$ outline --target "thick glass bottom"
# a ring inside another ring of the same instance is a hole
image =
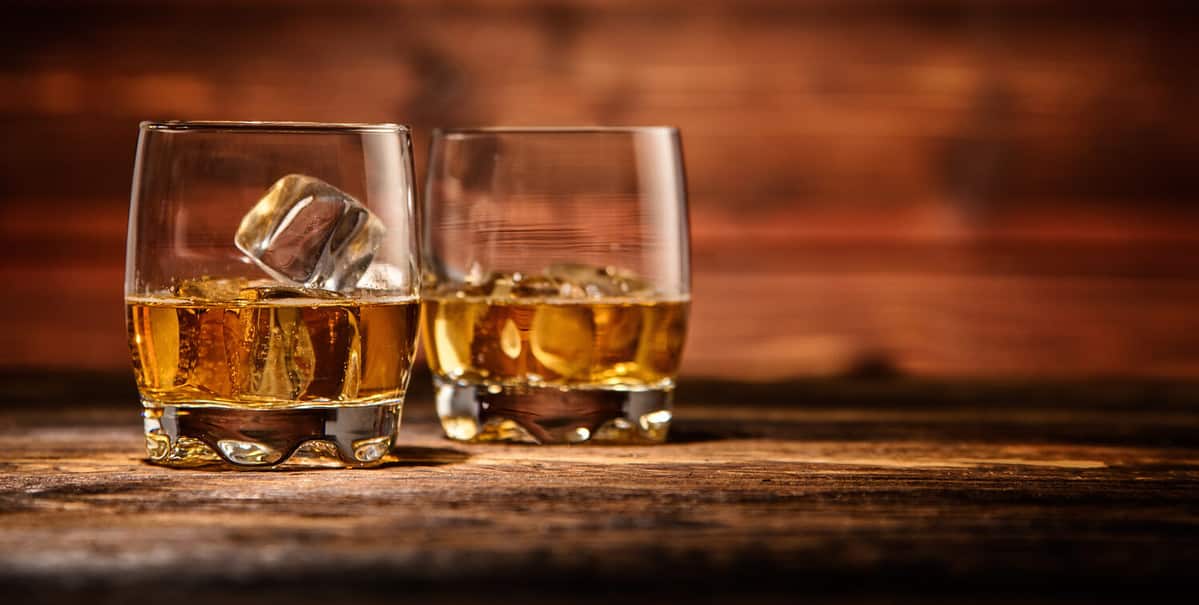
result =
[[[622,444],[636,443],[649,444],[665,442],[672,417],[673,388],[647,389],[579,388],[487,385],[456,382],[435,378],[437,410],[446,436],[459,441],[481,442],[498,441],[542,444],[595,443]]]
[[[366,467],[382,463],[396,439],[400,422],[402,401],[361,406],[321,406],[268,410],[210,406],[158,405],[147,403],[143,413],[148,458],[152,463],[172,467],[224,466],[245,469],[265,468]]]

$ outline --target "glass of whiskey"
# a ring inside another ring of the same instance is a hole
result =
[[[422,216],[423,337],[436,391],[437,410],[446,435],[455,440],[541,443],[659,443],[665,441],[672,417],[672,397],[685,337],[690,302],[688,218],[680,139],[677,129],[665,127],[622,127],[618,128],[503,128],[438,130],[433,135]]]
[[[150,462],[171,467],[228,466],[237,468],[366,467],[385,462],[395,440],[416,346],[420,309],[411,148],[408,130],[398,125],[237,122],[143,122],[140,128],[131,199],[125,283],[126,319],[134,372],[142,403],[147,454]]]

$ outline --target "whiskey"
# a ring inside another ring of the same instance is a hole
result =
[[[670,418],[669,404],[685,338],[689,304],[687,300],[608,297],[583,299],[528,296],[489,297],[455,293],[425,298],[422,330],[429,362],[438,391],[439,412],[447,435],[454,439],[532,441],[540,443],[591,441],[627,442],[663,440]]]
[[[127,311],[135,376],[145,402],[156,407],[173,404],[210,405],[257,409],[274,409],[326,403],[361,405],[395,400],[403,396],[414,351],[413,340],[419,309],[415,301],[386,302],[266,301],[167,302],[145,299],[129,301]]]
[[[672,385],[678,366],[685,333],[688,305],[686,301],[611,301],[495,300],[450,297],[426,299],[424,328],[430,367],[436,376],[504,386],[532,385],[580,388],[624,387],[629,388],[654,388]]]
[[[223,460],[242,465],[275,465],[297,452],[301,459],[359,465],[379,462],[392,445],[414,355],[420,304],[414,299],[361,298],[303,289],[249,284],[240,281],[214,280],[186,284],[168,295],[127,298],[127,324],[136,380],[145,408],[147,448],[152,461],[184,467]]]

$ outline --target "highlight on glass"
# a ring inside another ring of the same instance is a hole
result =
[[[656,443],[665,441],[672,417],[672,399],[686,332],[690,300],[688,218],[680,138],[677,129],[662,127],[622,128],[503,128],[440,130],[433,135],[422,215],[423,336],[435,386],[437,411],[447,437],[465,441]]]
[[[408,130],[398,125],[235,122],[146,122],[141,125],[132,189],[125,284],[127,326],[135,376],[142,401],[147,455],[153,463],[178,467],[371,466],[384,462],[395,440],[414,355],[419,319],[419,288],[411,148]]]

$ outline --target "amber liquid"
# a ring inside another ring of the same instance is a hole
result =
[[[450,296],[426,299],[422,330],[433,375],[451,380],[502,385],[535,385],[583,388],[639,387],[650,388],[673,386],[684,343],[689,305],[687,301],[657,300],[611,300],[595,301],[519,299],[507,300]]]
[[[612,443],[662,442],[670,422],[670,402],[684,342],[689,303],[683,300],[508,298],[492,298],[451,295],[425,299],[422,331],[435,384],[438,412],[447,437],[467,441],[514,441],[538,443],[574,443],[589,441]]]
[[[149,407],[177,404],[273,409],[319,404],[359,405],[403,399],[414,355],[419,306],[415,300],[382,301],[306,299],[252,300],[242,299],[199,301],[146,298],[136,298],[126,301],[127,324],[136,380],[144,402]]]
[[[253,283],[238,279],[199,279],[178,285],[171,294],[127,299],[127,325],[135,375],[143,403],[147,455],[153,463],[179,467],[224,464],[243,468],[292,464],[303,466],[370,466],[382,463],[393,445],[415,350],[420,307],[415,299],[350,298],[333,293]]]

